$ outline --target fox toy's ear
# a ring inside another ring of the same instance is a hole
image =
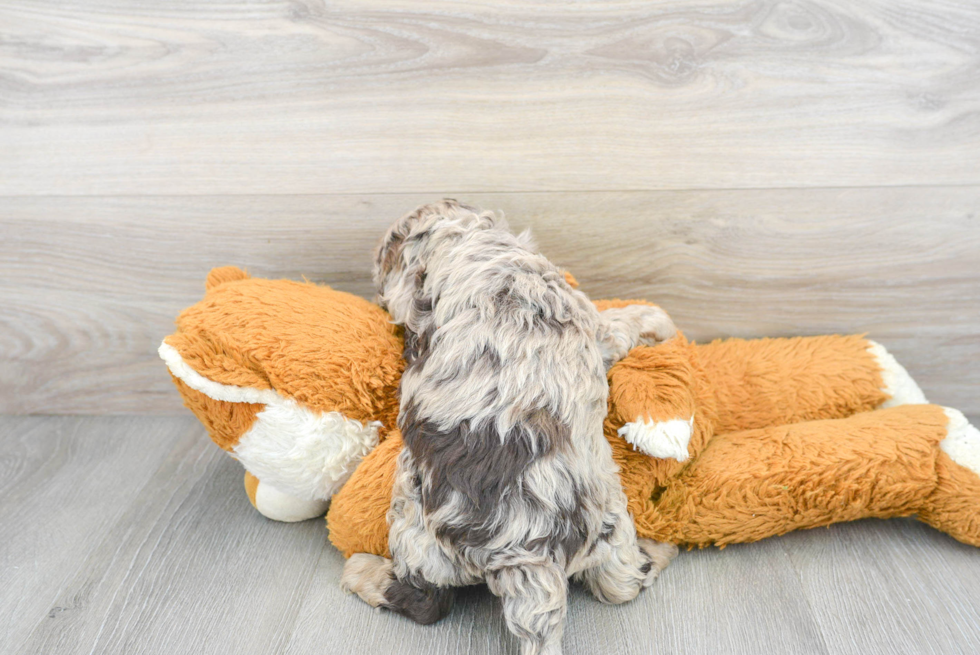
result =
[[[579,284],[574,276],[567,270],[562,272],[566,281],[573,289],[577,289],[579,286]]]
[[[210,290],[223,284],[229,282],[248,279],[250,277],[246,271],[235,266],[215,267],[208,274],[205,285],[206,290]]]

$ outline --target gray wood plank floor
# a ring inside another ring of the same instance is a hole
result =
[[[421,627],[399,617],[371,609],[337,588],[343,559],[330,545],[321,520],[289,525],[267,521],[254,512],[242,491],[240,467],[210,443],[197,421],[189,417],[0,417],[0,642],[0,652],[24,654],[123,653],[269,654],[424,653],[428,655],[517,653],[517,644],[505,630],[498,602],[482,586],[462,590],[452,614],[436,626]],[[749,545],[682,553],[656,584],[633,603],[617,607],[602,606],[580,589],[573,589],[564,643],[567,653],[745,653],[839,654],[896,653],[972,654],[980,651],[980,552],[910,519],[883,521],[872,520],[795,533]]]

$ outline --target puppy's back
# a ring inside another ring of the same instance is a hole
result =
[[[595,518],[583,515],[591,507],[602,507],[602,499],[588,497],[602,492],[592,484],[596,465],[605,468],[600,457],[601,425],[606,405],[606,379],[596,340],[597,314],[585,296],[569,287],[555,265],[529,250],[508,231],[494,229],[468,235],[427,265],[415,306],[428,314],[416,323],[422,330],[406,336],[414,351],[403,380],[401,424],[405,441],[423,473],[422,503],[437,536],[462,549],[475,549],[474,560],[490,557],[493,550],[561,551],[569,560],[597,529]]]

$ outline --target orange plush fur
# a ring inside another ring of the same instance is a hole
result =
[[[404,365],[401,356],[402,343],[401,330],[388,322],[386,312],[367,300],[318,285],[282,280],[253,279],[236,267],[214,268],[207,278],[205,299],[179,314],[176,332],[165,339],[199,375],[221,384],[258,389],[272,389],[316,412],[338,411],[363,423],[379,419],[384,426],[394,426],[398,411],[397,388]],[[216,444],[229,451],[248,428],[262,405],[216,401],[174,378],[186,404],[208,428]]]
[[[980,477],[952,461],[938,446],[946,435],[948,417],[934,405],[909,405],[877,410],[886,399],[881,373],[865,339],[859,336],[720,341],[698,346],[681,336],[658,346],[637,348],[609,371],[609,409],[605,428],[640,536],[694,546],[752,541],[793,530],[860,518],[918,514],[920,519],[964,542],[980,546]],[[230,266],[210,273],[205,299],[179,316],[177,333],[165,339],[197,374],[223,385],[274,390],[317,412],[339,412],[362,423],[377,420],[383,424],[382,438],[333,497],[327,517],[332,542],[347,556],[355,552],[387,554],[387,514],[396,458],[403,444],[396,427],[398,381],[402,370],[400,334],[380,308],[360,298],[312,284],[252,279]],[[262,411],[262,404],[216,400],[174,377],[186,404],[203,421],[218,445],[230,451]],[[694,419],[686,461],[654,458],[632,448],[617,432],[628,422]],[[247,475],[246,486],[253,505],[259,480]],[[598,301],[599,309],[640,301]]]

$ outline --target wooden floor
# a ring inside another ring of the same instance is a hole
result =
[[[322,520],[285,525],[266,520],[254,511],[243,493],[240,466],[212,444],[199,423],[191,417],[0,417],[0,627],[0,652],[15,654],[126,653],[256,654],[514,654],[518,647],[503,623],[499,604],[483,586],[462,590],[452,613],[436,626],[422,627],[388,613],[376,611],[338,589],[343,557],[330,546]],[[980,552],[910,519],[872,520],[796,533],[750,545],[682,553],[655,584],[630,605],[602,606],[579,587],[572,590],[564,644],[567,654],[731,653],[830,654],[909,653],[980,653]]]

